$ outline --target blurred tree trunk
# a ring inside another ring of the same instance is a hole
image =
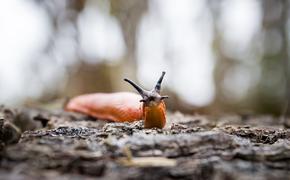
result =
[[[208,111],[214,114],[217,114],[222,113],[226,111],[235,111],[236,107],[233,106],[235,105],[229,105],[229,102],[225,101],[225,99],[223,89],[223,81],[226,75],[227,70],[234,66],[236,61],[234,61],[226,56],[223,51],[222,48],[223,47],[222,42],[223,35],[219,28],[219,21],[221,17],[221,11],[222,7],[220,3],[218,1],[210,0],[208,2],[209,6],[213,15],[214,29],[214,34],[213,49],[215,52],[217,61],[214,73],[215,84],[216,90],[216,94],[215,99],[208,109]]]
[[[137,67],[136,62],[136,43],[138,39],[137,34],[138,27],[140,20],[147,9],[148,4],[147,0],[138,1],[134,0],[111,0],[111,13],[119,20],[122,30],[124,38],[126,45],[126,53],[120,66],[121,72],[118,73],[112,72],[116,83],[118,87],[122,89],[126,87],[123,82],[117,81],[120,79],[120,75],[123,76],[130,77],[130,79],[136,80]]]
[[[226,99],[224,97],[225,93],[223,89],[223,81],[226,75],[226,71],[234,66],[240,66],[242,62],[229,58],[223,51],[222,38],[222,34],[218,28],[218,24],[215,25],[215,39],[214,46],[218,61],[215,71],[216,95],[215,103],[211,107],[217,111],[227,111],[244,113],[242,109],[250,110],[250,112],[280,114],[285,103],[286,85],[286,77],[290,75],[285,75],[286,71],[289,67],[287,31],[287,23],[288,17],[287,13],[288,9],[288,1],[278,0],[279,1],[266,0],[261,2],[262,20],[262,29],[256,35],[252,41],[254,43],[258,43],[254,41],[262,41],[261,43],[264,50],[262,55],[261,62],[258,64],[261,69],[261,78],[256,87],[254,87],[252,91],[248,93],[246,97],[238,102],[234,102],[234,100]],[[220,3],[216,3],[215,1],[210,1],[209,5],[210,5],[216,21],[220,18],[220,14],[222,9]],[[281,39],[280,45],[273,42],[273,33],[278,38],[274,38],[277,42]],[[273,51],[273,47],[278,48],[277,52]],[[290,99],[290,95],[286,96]]]
[[[288,40],[289,42],[287,23],[288,25],[288,20],[289,12],[288,14],[289,8],[289,2],[287,1],[281,1],[283,2],[282,7],[282,13],[281,18],[283,22],[280,27],[282,36],[283,47],[282,50],[282,59],[284,63],[285,83],[285,101],[284,106],[282,110],[282,119],[286,127],[290,127],[290,122],[288,118],[287,120],[287,116],[289,116],[289,112],[290,92],[290,76],[289,72],[290,68],[289,55],[289,47]]]
[[[258,88],[257,97],[258,98],[256,106],[260,112],[273,112],[279,114],[283,108],[285,104],[286,83],[286,79],[285,73],[287,72],[288,56],[287,23],[288,17],[287,13],[288,9],[288,1],[281,0],[277,1],[265,0],[267,1],[261,1],[262,5],[263,17],[262,22],[264,34],[264,49],[265,49],[261,64],[262,72],[262,78]],[[273,47],[272,41],[273,37],[269,37],[274,34],[272,33],[277,33],[277,37],[281,39],[281,44],[280,48],[278,52],[274,53],[269,52]]]

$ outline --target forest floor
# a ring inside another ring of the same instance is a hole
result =
[[[197,115],[190,116],[179,113],[168,113],[168,121],[165,129],[144,129],[142,121],[131,123],[113,123],[73,113],[68,113],[61,111],[47,111],[35,109],[9,109],[2,106],[0,110],[0,151],[0,179],[15,180],[32,179],[93,179],[97,177],[101,179],[227,179],[285,179],[290,178],[290,130],[284,128],[279,119],[271,116],[233,115],[227,115],[219,117],[212,117]]]

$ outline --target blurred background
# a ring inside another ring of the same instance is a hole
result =
[[[284,0],[206,0],[98,0],[11,0],[1,2],[0,11],[0,103],[15,106],[47,104],[66,97],[72,97],[82,93],[101,92],[134,91],[131,87],[123,81],[124,76],[140,83],[145,89],[152,89],[163,70],[167,72],[163,86],[163,94],[171,96],[167,102],[169,109],[190,113],[196,112],[213,114],[233,112],[238,113],[263,113],[280,115],[287,106],[287,82],[289,32],[290,32],[288,1]]]

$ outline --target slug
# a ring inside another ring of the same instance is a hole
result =
[[[123,79],[135,88],[139,94],[128,92],[106,93],[97,93],[81,95],[74,98],[69,101],[66,106],[64,110],[83,113],[94,117],[100,119],[105,119],[110,120],[116,122],[131,122],[140,120],[144,119],[144,127],[147,128],[163,128],[166,123],[166,107],[164,101],[168,96],[160,96],[161,84],[165,74],[163,71],[161,76],[157,82],[156,86],[150,91],[145,90],[132,81],[128,79]]]

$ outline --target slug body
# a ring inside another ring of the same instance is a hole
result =
[[[163,72],[154,89],[150,91],[146,91],[132,81],[127,79],[124,80],[132,85],[139,93],[140,95],[133,93],[129,92],[107,93],[99,93],[89,94],[78,96],[70,100],[66,105],[65,110],[70,111],[78,112],[82,113],[87,114],[96,118],[111,120],[117,122],[131,122],[143,119],[145,124],[145,128],[154,128],[152,127],[163,128],[166,123],[166,108],[164,100],[168,96],[161,96],[160,93],[161,83],[166,72]]]
[[[143,115],[142,108],[143,108],[140,102],[141,98],[140,96],[134,93],[126,92],[120,92],[116,93],[99,93],[89,94],[78,96],[70,100],[66,106],[66,111],[72,111],[87,114],[96,118],[111,120],[117,122],[124,122],[126,121],[131,122],[142,119]]]

